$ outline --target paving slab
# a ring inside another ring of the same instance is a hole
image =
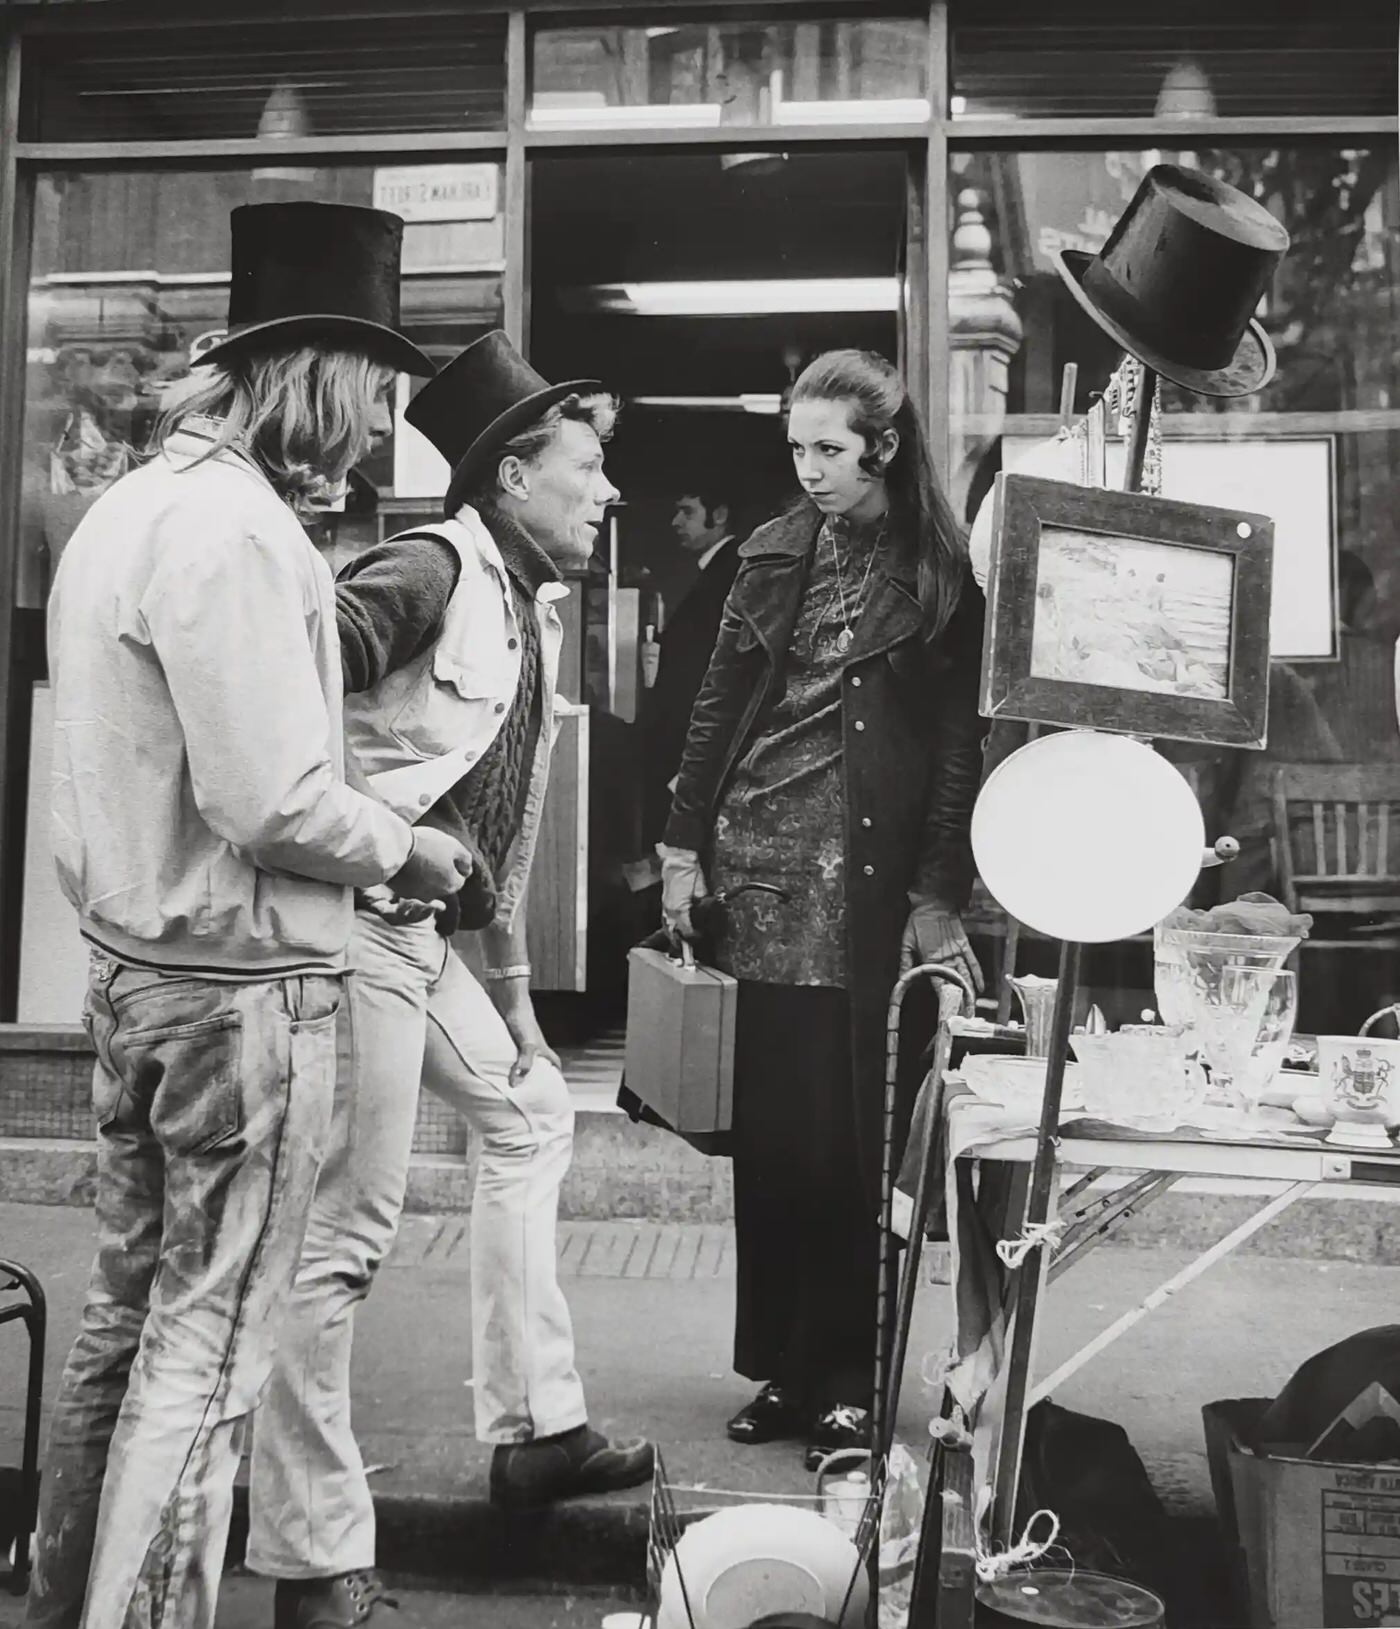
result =
[[[646,1527],[645,1494],[579,1502],[546,1516],[507,1523],[484,1505],[488,1454],[473,1440],[470,1402],[469,1234],[458,1217],[412,1217],[359,1320],[354,1373],[354,1413],[381,1515],[381,1555],[404,1574],[477,1588],[541,1578],[578,1586],[636,1588],[641,1579]],[[795,1444],[736,1449],[723,1435],[723,1422],[752,1392],[728,1367],[734,1290],[732,1240],[726,1229],[697,1224],[569,1223],[561,1228],[561,1260],[592,1417],[604,1431],[649,1434],[662,1444],[671,1481],[687,1487],[758,1492],[811,1491]],[[1059,1390],[1057,1402],[1123,1423],[1171,1510],[1204,1526],[1212,1513],[1199,1409],[1214,1398],[1273,1395],[1305,1357],[1356,1330],[1392,1320],[1400,1295],[1400,1268],[1245,1256],[1229,1259],[1173,1297]],[[1096,1250],[1051,1289],[1038,1366],[1044,1374],[1190,1259],[1182,1251],[1110,1248]],[[92,1243],[92,1213],[74,1208],[0,1205],[0,1250],[37,1270],[51,1299],[51,1336],[46,1383],[49,1400],[81,1309]],[[921,1447],[933,1401],[920,1373],[943,1349],[950,1333],[947,1286],[928,1285],[919,1296],[901,1416],[901,1435]],[[21,1419],[23,1336],[0,1329],[0,1464],[16,1463]]]

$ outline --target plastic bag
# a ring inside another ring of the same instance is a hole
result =
[[[890,1453],[880,1517],[879,1550],[879,1629],[907,1629],[929,1472],[902,1443],[895,1442]]]

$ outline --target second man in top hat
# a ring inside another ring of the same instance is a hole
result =
[[[278,1583],[279,1627],[362,1623],[378,1599],[373,1504],[351,1427],[348,1376],[353,1315],[395,1237],[406,1188],[420,1078],[470,1122],[481,1149],[472,1215],[473,1390],[477,1436],[494,1445],[490,1495],[507,1509],[540,1506],[562,1496],[638,1485],[652,1475],[653,1450],[642,1441],[616,1447],[589,1426],[567,1307],[556,1277],[558,1191],[571,1159],[573,1115],[567,1087],[533,1013],[523,904],[550,766],[565,571],[586,566],[607,506],[619,496],[602,469],[617,404],[594,380],[548,385],[498,331],[470,346],[419,393],[407,415],[453,466],[443,523],[397,536],[353,561],[337,588],[349,746],[383,798],[410,821],[452,832],[475,850],[492,889],[469,889],[462,926],[480,929],[486,971],[480,984],[456,955],[434,913],[368,889],[358,895],[336,1111],[289,1327],[255,1431],[249,1564]]]

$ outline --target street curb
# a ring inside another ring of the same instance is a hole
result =
[[[703,1159],[663,1132],[631,1125],[623,1116],[581,1116],[575,1163],[561,1195],[560,1218],[564,1221],[619,1221],[730,1225],[733,1205],[727,1161]],[[1337,1261],[1386,1266],[1400,1263],[1400,1189],[1357,1184],[1346,1189],[1303,1198],[1243,1245],[1241,1253],[1307,1261]],[[1131,1248],[1205,1249],[1244,1221],[1283,1185],[1250,1181],[1209,1183],[1190,1180],[1127,1217],[1113,1235],[1114,1244]],[[95,1190],[94,1144],[74,1139],[0,1138],[0,1203],[91,1207]],[[462,1215],[469,1213],[474,1164],[461,1156],[418,1154],[413,1159],[405,1209],[409,1214]],[[650,1144],[633,1136],[650,1131],[709,1169],[695,1177],[677,1168],[645,1169]],[[587,1121],[603,1121],[601,1140],[595,1143]]]
[[[527,1585],[551,1590],[605,1586],[641,1596],[645,1581],[650,1495],[645,1488],[611,1498],[570,1500],[538,1514],[511,1515],[498,1511],[483,1499],[435,1495],[376,1495],[377,1566],[404,1584],[450,1585],[478,1591]],[[244,1564],[248,1527],[247,1488],[236,1486],[227,1557],[228,1566]]]

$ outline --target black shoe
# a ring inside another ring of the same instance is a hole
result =
[[[386,1591],[377,1574],[372,1571],[360,1571],[323,1579],[299,1580],[278,1580],[274,1600],[274,1629],[356,1629],[370,1622],[378,1607],[398,1608],[398,1601]]]
[[[816,1472],[827,1455],[843,1450],[858,1449],[869,1452],[872,1440],[872,1424],[869,1410],[848,1405],[834,1405],[821,1414],[814,1425],[804,1460],[806,1470]]]
[[[654,1474],[655,1453],[650,1443],[640,1439],[617,1445],[585,1426],[555,1437],[496,1447],[492,1457],[489,1488],[492,1505],[515,1512],[540,1510],[560,1499],[621,1490],[648,1482]]]
[[[799,1437],[810,1422],[811,1416],[791,1394],[775,1383],[769,1383],[762,1388],[753,1400],[728,1421],[726,1428],[728,1437],[734,1442],[749,1445]]]

